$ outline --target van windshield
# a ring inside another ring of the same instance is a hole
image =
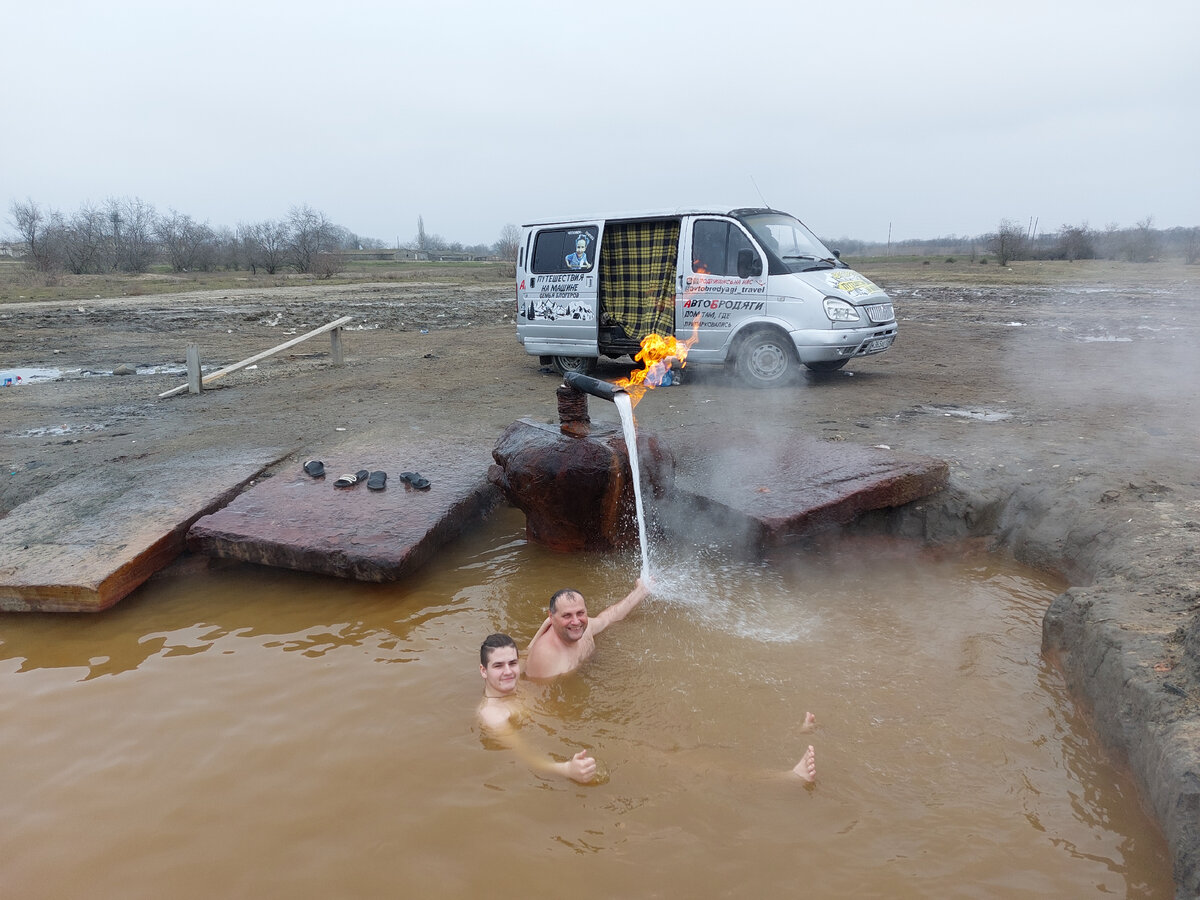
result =
[[[797,272],[846,267],[810,230],[794,217],[781,213],[764,213],[745,216],[741,219],[765,248],[779,257],[791,272]]]

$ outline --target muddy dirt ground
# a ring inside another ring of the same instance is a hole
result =
[[[656,432],[669,445],[686,448],[689,437],[719,429],[752,447],[755,435],[795,432],[940,457],[951,463],[951,486],[938,497],[863,525],[939,541],[978,536],[1032,564],[1062,572],[1075,584],[1047,613],[1044,643],[1118,758],[1127,758],[1173,848],[1181,897],[1200,894],[1200,467],[1200,273],[1179,267],[1168,277],[1150,267],[1115,266],[1102,277],[1020,287],[875,277],[896,300],[901,332],[893,350],[825,376],[804,374],[787,390],[759,391],[744,387],[719,368],[688,367],[684,384],[649,393],[637,409],[639,427]],[[20,505],[70,476],[168,458],[181,467],[200,448],[274,445],[293,448],[292,466],[353,438],[425,437],[433,452],[449,452],[466,437],[492,440],[517,417],[554,420],[557,378],[516,343],[512,285],[500,283],[313,286],[0,306],[0,368],[37,367],[63,370],[59,380],[0,389],[0,515],[20,515]],[[116,366],[182,366],[188,343],[197,343],[206,370],[234,363],[345,314],[355,317],[344,335],[345,366],[331,366],[329,338],[321,336],[217,381],[202,394],[159,399],[158,394],[185,382],[182,374],[111,375]],[[606,362],[601,377],[622,375],[629,366]]]

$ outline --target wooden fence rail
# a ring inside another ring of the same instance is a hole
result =
[[[194,380],[190,377],[188,383],[158,394],[160,399],[176,395],[188,391],[190,386],[194,387],[193,393],[198,393],[201,386],[206,385],[221,378],[230,373],[238,370],[325,332],[331,332],[332,352],[335,364],[340,365],[342,361],[340,334],[341,327],[353,319],[353,316],[344,316],[275,347],[223,368],[199,379],[199,384],[193,384]],[[193,354],[189,346],[188,361],[190,375],[194,358],[197,374],[199,367],[198,353]]]

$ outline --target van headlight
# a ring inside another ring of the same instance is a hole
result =
[[[847,301],[832,297],[826,297],[823,302],[825,313],[832,322],[857,322],[860,318],[858,309]]]

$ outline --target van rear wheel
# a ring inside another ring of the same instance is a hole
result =
[[[797,361],[789,339],[781,333],[773,330],[759,330],[748,335],[740,344],[736,357],[736,370],[743,383],[755,388],[768,388],[787,384],[795,373]]]
[[[552,361],[552,366],[558,373],[564,375],[574,371],[582,374],[590,374],[596,369],[596,359],[592,357],[566,356],[553,356]]]

